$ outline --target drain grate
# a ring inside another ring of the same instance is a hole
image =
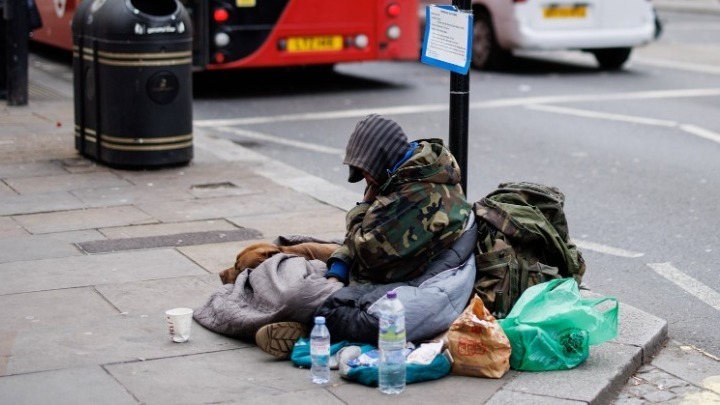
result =
[[[191,246],[205,244],[250,240],[262,238],[262,233],[256,229],[248,228],[242,228],[237,230],[225,231],[212,231],[184,233],[169,235],[153,236],[133,238],[112,239],[84,242],[75,244],[84,252],[90,254],[101,253],[105,253],[152,248],[170,247]]]
[[[217,183],[209,183],[197,185],[192,185],[190,188],[200,190],[207,190],[228,189],[235,189],[239,187],[233,183],[229,182],[219,182]]]

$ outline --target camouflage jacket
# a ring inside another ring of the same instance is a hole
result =
[[[380,188],[377,198],[372,204],[361,204],[349,211],[346,217],[347,234],[343,245],[334,252],[330,260],[339,259],[349,264],[351,281],[385,283],[409,280],[422,274],[430,260],[440,252],[451,246],[462,233],[472,212],[472,206],[467,202],[460,183],[460,169],[455,159],[439,138],[417,141],[419,145],[411,157],[398,168]]]

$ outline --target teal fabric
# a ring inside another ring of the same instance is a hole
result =
[[[451,361],[444,355],[439,353],[430,364],[426,365],[413,364],[411,363],[406,365],[406,383],[410,384],[425,381],[439,379],[449,374],[451,369]],[[355,367],[351,367],[346,375],[342,375],[342,377],[365,385],[374,387],[378,385],[378,370],[377,366],[370,366],[360,365]],[[296,343],[291,354],[291,361],[296,367],[311,368],[310,346],[308,338],[301,338]],[[342,341],[331,345],[331,355],[336,355],[339,350],[347,346],[359,346],[361,353],[366,353],[378,350],[374,346],[367,344],[351,343],[347,341]]]
[[[442,354],[438,354],[430,364],[426,365],[413,364],[413,363],[406,364],[406,383],[411,384],[426,381],[439,379],[449,374],[451,369],[451,363],[447,357]],[[378,370],[377,366],[360,366],[351,368],[345,378],[358,382],[364,385],[375,387],[378,385]],[[370,350],[376,350],[375,348],[370,346]],[[363,349],[363,354],[367,351]]]
[[[309,338],[300,338],[296,343],[291,354],[291,361],[296,367],[310,368],[311,364],[310,347]],[[336,354],[340,349],[351,344],[347,341],[342,341],[331,345],[330,351],[332,356]]]

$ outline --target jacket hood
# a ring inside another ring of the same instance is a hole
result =
[[[382,188],[385,189],[392,186],[410,182],[426,182],[440,184],[454,185],[460,183],[461,177],[461,171],[457,162],[447,147],[445,147],[441,139],[416,140],[418,147],[413,155],[394,172]]]

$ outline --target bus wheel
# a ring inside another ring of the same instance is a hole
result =
[[[510,56],[509,52],[501,48],[496,39],[493,28],[492,20],[489,14],[485,10],[475,13],[474,18],[472,52],[471,63],[474,68],[480,70],[489,70],[500,69],[506,65]]]
[[[600,69],[605,70],[619,70],[628,59],[633,48],[608,48],[606,49],[599,49],[591,51],[599,64]]]

